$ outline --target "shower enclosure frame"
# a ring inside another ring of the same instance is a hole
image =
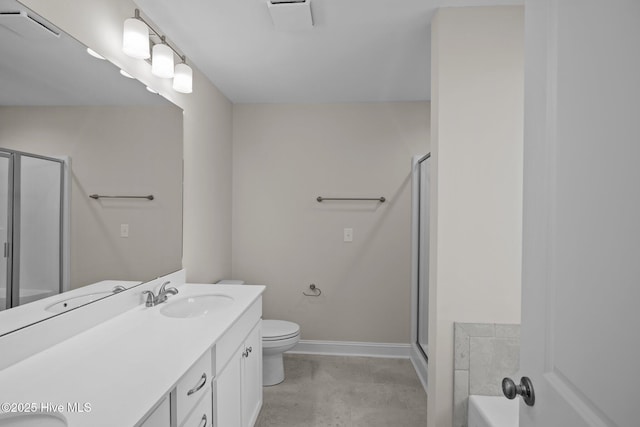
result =
[[[68,186],[69,158],[65,157],[54,158],[0,147],[0,157],[8,159],[8,186],[9,190],[7,200],[7,238],[3,250],[7,265],[6,278],[6,306],[0,310],[20,306],[20,248],[21,204],[15,202],[21,200],[21,178],[22,158],[26,157],[54,162],[60,164],[60,195],[58,253],[59,252],[57,282],[58,280],[57,293],[61,293],[69,289],[69,257],[70,253],[69,246],[69,190]]]
[[[413,157],[411,167],[412,214],[411,227],[412,260],[411,319],[411,335],[410,358],[426,391],[428,378],[427,370],[428,364],[428,341],[425,349],[420,341],[421,332],[425,326],[420,324],[421,319],[428,319],[428,302],[429,248],[428,233],[425,247],[421,245],[422,227],[421,199],[425,192],[421,185],[422,179],[421,173],[423,164],[429,167],[427,182],[430,182],[430,164],[431,152],[425,155]],[[427,302],[426,307],[420,306],[422,296],[420,283],[424,277],[426,280]],[[430,209],[430,189],[426,188],[427,208]],[[425,264],[420,261],[426,256],[426,271],[421,267]],[[427,209],[427,234],[429,225],[429,213]]]
[[[14,168],[13,153],[9,150],[2,149],[0,152],[0,158],[7,159],[7,190],[6,234],[6,241],[3,246],[3,258],[6,258],[5,265],[5,307],[0,307],[0,311],[10,308],[13,304],[13,288],[11,284],[13,281],[13,273],[11,253],[11,249],[13,246],[13,208],[14,198],[11,190],[14,184]]]

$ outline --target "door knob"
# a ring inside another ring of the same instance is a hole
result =
[[[531,380],[527,377],[522,377],[519,385],[516,385],[511,378],[504,378],[502,381],[502,386],[503,394],[509,399],[514,399],[518,395],[520,395],[528,406],[533,406],[535,402],[535,395],[533,386]]]

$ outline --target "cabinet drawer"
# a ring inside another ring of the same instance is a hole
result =
[[[208,393],[209,397],[204,400],[211,400],[210,394],[211,394],[209,386],[212,376],[212,371],[211,352],[209,349],[183,376],[178,382],[176,386],[176,412],[177,424],[181,425],[193,408],[199,401],[201,397]],[[208,417],[210,421],[210,414]]]
[[[212,427],[212,404],[211,389],[207,383],[207,385],[204,390],[205,394],[181,427]]]

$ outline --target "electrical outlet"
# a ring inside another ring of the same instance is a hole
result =
[[[343,241],[346,242],[353,242],[353,229],[351,228],[344,228],[343,233]]]
[[[120,227],[120,237],[124,238],[128,238],[129,236],[129,224],[121,224]]]

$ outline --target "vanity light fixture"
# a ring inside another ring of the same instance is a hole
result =
[[[125,77],[130,79],[134,79],[134,76],[133,76],[125,71],[121,69],[120,70],[120,74]]]
[[[166,41],[165,36],[156,31],[152,26],[141,17],[139,9],[135,9],[134,18],[125,19],[123,37],[123,49],[124,53],[134,58],[145,59],[151,58],[151,71],[153,75],[162,78],[173,78],[173,89],[182,93],[192,93],[193,79],[193,72],[190,66],[186,64],[186,58],[182,55]],[[177,56],[181,62],[175,65],[175,56]],[[149,46],[152,45],[151,54],[149,54]],[[159,38],[159,42],[154,42]]]
[[[135,9],[135,14],[133,18],[126,19],[124,23],[123,38],[123,44],[122,46],[123,52],[129,56],[140,59],[148,59],[150,56],[150,45],[148,25],[142,20],[138,9]]]
[[[90,48],[87,48],[87,53],[93,57],[101,60],[105,60],[105,58]]]
[[[174,58],[172,49],[166,44],[164,36],[161,36],[161,43],[154,45],[152,51],[152,74],[161,78],[172,78],[174,75]]]
[[[184,62],[175,65],[175,73],[173,81],[173,89],[179,92],[184,93],[192,93],[193,72],[191,67]]]
[[[146,90],[153,94],[158,94],[158,92],[154,90],[148,86],[147,85]]]

